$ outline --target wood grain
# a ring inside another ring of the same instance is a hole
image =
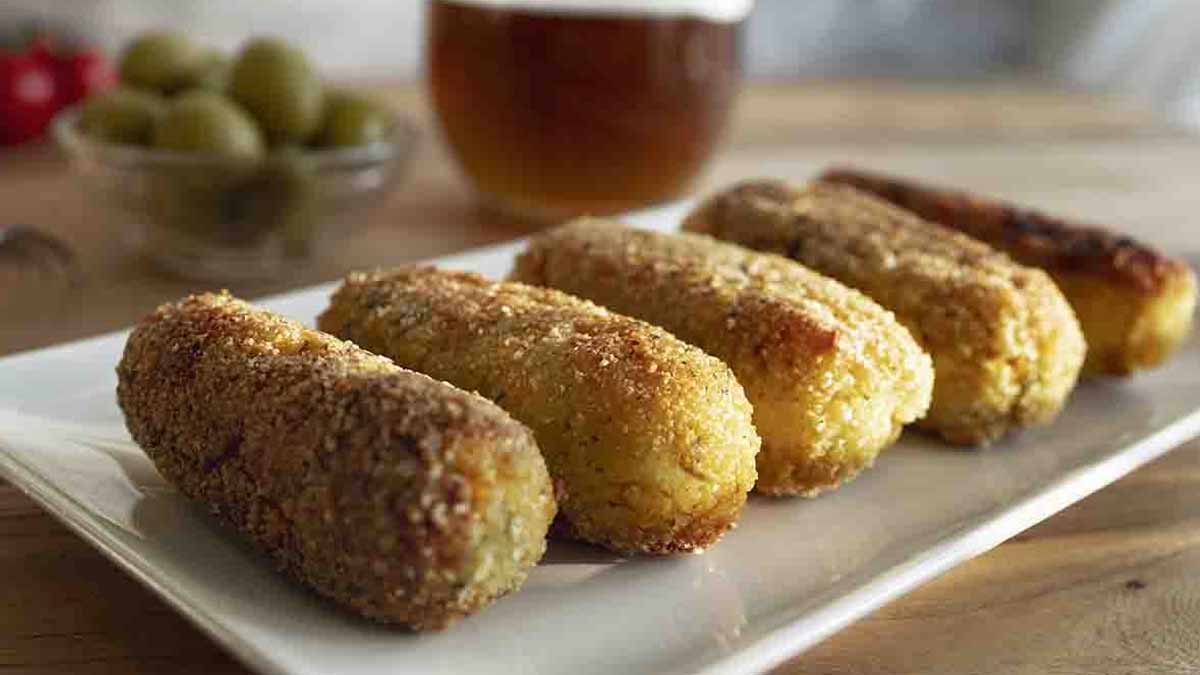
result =
[[[1200,647],[1200,443],[1191,443],[863,620],[778,669],[782,673],[1196,673]],[[955,182],[1085,218],[1112,220],[1153,241],[1189,256],[1200,253],[1191,214],[1195,207],[1194,169],[1200,165],[1200,143],[1156,124],[1144,110],[1010,82],[961,87],[850,82],[759,86],[748,89],[730,140],[701,187],[754,175],[787,175],[801,180],[831,162],[866,163],[877,168]],[[7,484],[0,485],[0,673],[242,673],[244,669],[175,613]],[[0,198],[6,222],[26,222],[50,229],[72,243],[82,260],[84,283],[68,294],[36,286],[0,286],[0,354],[123,327],[159,302],[205,286],[165,276],[124,251],[112,226],[101,222],[51,148],[9,150],[0,161]],[[273,284],[234,285],[231,290],[249,297],[336,277],[349,269],[398,263],[519,236],[529,228],[494,221],[477,211],[443,148],[430,134],[406,185],[381,206],[346,250]],[[419,89],[388,89],[394,101],[429,122]]]
[[[905,673],[1196,673],[1200,657],[1200,442],[1177,450],[863,620],[780,669],[782,673],[854,673],[859,675]]]

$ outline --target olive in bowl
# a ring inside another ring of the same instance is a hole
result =
[[[181,275],[218,281],[281,276],[339,244],[396,183],[416,144],[415,127],[391,110],[356,93],[327,89],[302,52],[273,37],[250,40],[233,59],[172,32],[140,35],[124,52],[121,87],[60,114],[53,127],[55,136],[113,227],[150,257]]]
[[[274,143],[305,143],[316,133],[321,122],[324,104],[324,92],[321,80],[303,52],[277,39],[259,38],[246,45],[233,63],[229,78],[230,95],[249,111],[261,124],[264,134]]]
[[[176,32],[164,31],[151,31],[136,37],[124,50],[120,58],[119,69],[120,82],[126,86],[167,95],[188,87],[196,71],[203,66],[206,55],[206,50],[186,36]]]
[[[265,145],[260,131],[254,120],[241,108],[220,94],[197,90],[173,100],[166,112],[156,123],[154,130],[154,146],[166,150],[223,156],[252,158],[262,155]]]
[[[167,107],[165,100],[152,93],[123,87],[119,87],[88,99],[81,108],[79,125],[82,131],[94,137],[116,144],[147,145],[153,140],[156,123],[165,115]]]
[[[417,129],[403,118],[395,117],[387,135],[376,143],[345,148],[315,149],[286,145],[257,155],[186,152],[155,147],[111,143],[81,130],[79,109],[61,112],[52,129],[84,188],[94,195],[95,210],[124,241],[176,275],[212,282],[278,278],[309,267],[312,259],[335,251],[369,216],[401,178],[417,145]]]

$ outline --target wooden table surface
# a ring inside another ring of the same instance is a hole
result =
[[[866,618],[780,668],[781,673],[1187,673],[1200,671],[1200,443],[1193,442]],[[748,87],[727,144],[702,184],[702,189],[751,175],[784,175],[802,179],[829,162],[852,162],[956,182],[1067,213],[1121,223],[1128,230],[1195,260],[1200,250],[1196,172],[1200,167],[1200,141],[1162,124],[1137,106],[1017,82],[922,86],[859,81]],[[245,671],[204,636],[13,488],[0,482],[0,670],[4,673],[236,673]],[[51,147],[31,147],[0,151],[0,205],[5,223],[37,224],[71,243],[83,268],[80,286],[64,292],[51,283],[0,285],[0,355],[125,326],[159,302],[205,287],[166,276],[123,250],[116,232],[101,220]],[[473,207],[469,191],[431,131],[409,177],[345,250],[274,283],[229,286],[237,294],[250,297],[335,278],[349,269],[398,263],[519,236],[526,228],[491,221]],[[383,90],[432,130],[420,90],[394,86]]]

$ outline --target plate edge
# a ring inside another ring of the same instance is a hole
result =
[[[686,672],[696,675],[741,675],[764,672],[802,653],[856,621],[963,563],[988,551],[1023,531],[1041,522],[1188,442],[1200,436],[1200,413],[1199,409],[1180,417],[1121,452],[1095,463],[1081,467],[1058,479],[1044,489],[1022,499],[1000,513],[959,529],[958,532],[872,578],[855,591],[813,609],[806,615],[825,615],[829,617],[821,630],[795,630],[796,620],[786,622],[754,641],[725,656]]]
[[[7,442],[0,438],[0,475],[102,555],[168,604],[187,620],[212,639],[237,660],[258,672],[282,675],[288,675],[282,664],[272,661],[255,645],[227,629],[207,612],[191,603],[184,594],[176,592],[171,584],[154,572],[154,567],[101,526],[75,514],[80,513],[91,515],[92,511],[77,502],[34,469],[22,463]]]

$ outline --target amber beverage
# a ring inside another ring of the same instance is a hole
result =
[[[548,222],[583,213],[610,214],[680,197],[697,177],[715,149],[726,126],[739,84],[738,31],[752,0],[432,0],[429,15],[428,67],[434,105],[445,137],[465,173],[488,203],[523,217]]]

